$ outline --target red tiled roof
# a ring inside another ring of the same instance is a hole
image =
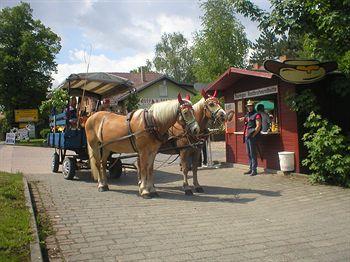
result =
[[[152,72],[145,72],[144,75],[144,82],[142,82],[141,77],[141,73],[133,73],[115,72],[111,72],[110,74],[125,78],[133,82],[133,86],[136,88],[140,86],[144,85],[149,82],[151,82],[161,77],[162,75],[163,74]]]
[[[222,90],[227,88],[237,81],[241,78],[246,76],[251,77],[256,77],[272,79],[273,74],[266,71],[249,70],[245,69],[230,67],[229,69],[225,71],[222,75],[218,77],[218,79],[213,82],[206,90],[216,90],[214,89]]]

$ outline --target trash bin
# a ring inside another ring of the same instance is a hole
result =
[[[280,167],[281,171],[287,172],[292,171],[294,171],[295,168],[294,163],[294,152],[290,152],[284,151],[282,152],[278,152],[279,157]]]

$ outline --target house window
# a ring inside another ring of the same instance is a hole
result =
[[[164,79],[162,83],[159,87],[159,95],[162,97],[166,97],[168,96],[167,91],[167,81],[165,80]]]

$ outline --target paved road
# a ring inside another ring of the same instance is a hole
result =
[[[247,177],[242,175],[240,170],[231,168],[199,171],[200,181],[204,187],[205,193],[189,197],[184,195],[181,189],[181,179],[177,164],[163,168],[156,172],[156,184],[161,197],[148,200],[137,197],[136,175],[132,170],[118,180],[112,181],[109,192],[99,193],[87,174],[80,173],[74,181],[65,181],[60,174],[52,174],[48,172],[48,165],[50,149],[45,149],[22,147],[1,147],[0,152],[0,170],[5,167],[24,171],[37,189],[51,218],[56,235],[48,239],[49,252],[52,256],[52,261],[133,261],[137,260],[150,261],[320,261],[350,261],[350,190],[328,186],[311,186],[302,178],[288,178],[277,175],[260,175],[256,177]],[[58,247],[56,259],[54,249]]]

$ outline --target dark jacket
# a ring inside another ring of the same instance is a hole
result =
[[[248,138],[254,133],[256,126],[256,121],[257,119],[261,119],[261,115],[254,110],[253,112],[248,112],[245,116],[245,121],[244,138]]]

